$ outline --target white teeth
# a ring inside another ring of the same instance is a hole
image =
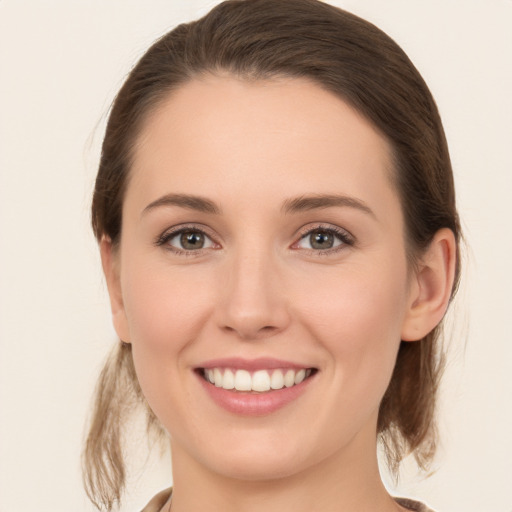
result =
[[[235,389],[239,391],[250,391],[252,388],[252,381],[251,376],[249,372],[245,370],[237,370],[235,376]]]
[[[270,380],[270,387],[275,390],[278,389],[282,389],[284,386],[284,378],[283,374],[281,370],[275,370],[272,374],[272,376]]]
[[[231,370],[227,369],[224,373],[222,387],[227,390],[232,389],[235,387],[235,376]]]
[[[270,376],[266,370],[261,370],[255,372],[252,377],[252,390],[255,391],[262,392],[270,390]]]
[[[214,371],[214,383],[216,387],[222,387],[223,380],[223,376],[219,368],[215,368]]]
[[[252,374],[246,370],[238,370],[234,371],[230,369],[216,368],[204,369],[204,375],[206,380],[218,387],[228,390],[264,392],[281,389],[299,384],[312,374],[312,370],[303,368],[299,370],[288,369],[283,373],[282,369],[268,370],[260,370],[256,371]]]
[[[295,381],[295,372],[292,370],[288,370],[284,376],[284,384],[286,387],[290,387],[294,385]]]
[[[305,378],[305,369],[301,369],[296,373],[294,381],[296,385],[302,382]]]

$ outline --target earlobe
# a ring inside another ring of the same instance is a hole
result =
[[[120,278],[118,255],[116,254],[115,249],[109,237],[104,236],[100,243],[100,250],[102,265],[108,289],[110,300],[113,324],[117,334],[122,341],[126,343],[130,343],[130,338],[127,320],[124,307]]]
[[[417,270],[415,272],[409,306],[402,328],[402,341],[414,341],[422,339],[440,323],[447,309],[450,299],[454,282],[457,253],[457,247],[455,237],[452,231],[446,227],[437,232],[428,248],[419,261]]]

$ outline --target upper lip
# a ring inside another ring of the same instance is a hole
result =
[[[298,363],[274,358],[265,357],[253,359],[246,359],[238,357],[233,357],[229,358],[223,358],[208,360],[196,366],[203,369],[218,368],[228,368],[241,369],[249,371],[254,371],[266,369],[294,369],[313,368],[311,365]]]

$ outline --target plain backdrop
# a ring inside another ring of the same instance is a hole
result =
[[[206,13],[217,2],[204,0],[130,0],[46,1],[0,0],[0,512],[92,512],[82,488],[79,459],[90,397],[103,358],[115,340],[96,247],[89,225],[89,204],[109,104],[128,71],[153,40],[178,23]],[[466,242],[464,280],[451,319],[455,325],[448,336],[450,359],[443,388],[441,414],[442,444],[432,477],[421,480],[408,465],[396,490],[390,482],[393,493],[421,498],[440,512],[512,512],[512,504],[512,197],[512,0],[341,0],[333,2],[379,25],[403,47],[426,79],[439,105],[451,151]],[[171,484],[168,457],[160,463],[156,452],[148,457],[144,437],[135,431],[132,442],[137,454],[123,511],[138,511],[155,492]]]

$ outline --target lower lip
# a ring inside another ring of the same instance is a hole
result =
[[[203,387],[216,404],[228,411],[235,414],[249,416],[260,416],[270,414],[284,407],[288,404],[302,395],[308,387],[311,380],[314,376],[310,376],[301,383],[288,388],[261,393],[256,393],[236,392],[217,387],[198,374],[198,377]]]

